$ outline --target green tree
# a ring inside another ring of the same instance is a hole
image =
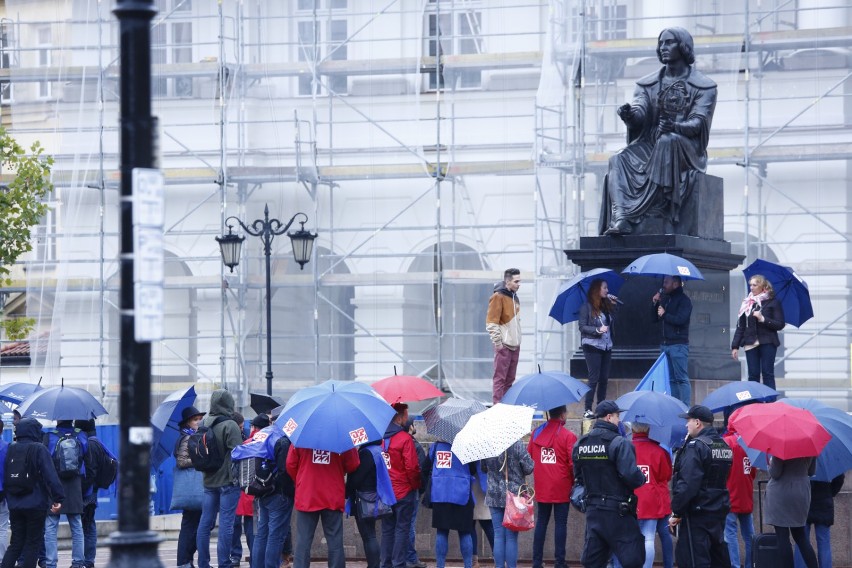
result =
[[[48,208],[43,199],[54,189],[49,177],[54,158],[44,155],[44,150],[38,141],[34,142],[28,150],[21,146],[4,128],[0,127],[0,164],[4,178],[9,178],[8,182],[0,187],[0,289],[11,284],[10,268],[19,257],[32,249],[31,236],[31,229],[38,224]],[[26,338],[35,323],[30,319],[26,318],[7,319],[2,317],[4,305],[0,305],[0,324],[9,339],[18,340]]]

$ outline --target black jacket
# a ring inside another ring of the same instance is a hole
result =
[[[660,305],[666,310],[661,319],[657,314],[657,305],[653,305],[655,321],[662,321],[662,335],[661,342],[665,345],[689,343],[689,328],[692,309],[692,302],[684,292],[681,285],[668,294],[660,297]]]
[[[764,322],[759,322],[754,315],[754,311],[749,317],[744,314],[739,316],[730,349],[738,349],[743,346],[752,345],[756,341],[763,345],[771,345],[780,346],[778,332],[785,327],[784,315],[782,307],[779,301],[774,297],[762,303],[760,310],[764,317]]]
[[[817,524],[829,526],[834,525],[834,498],[840,491],[844,483],[845,478],[845,474],[841,474],[829,482],[815,481],[811,479],[811,500],[807,520],[807,524]]]
[[[632,496],[634,490],[646,482],[645,476],[637,466],[633,445],[620,435],[617,427],[603,420],[597,420],[589,433],[581,437],[575,445],[572,452],[574,467],[575,482],[584,485],[586,489],[587,506],[611,510],[618,510],[618,503],[624,502]]]
[[[32,418],[25,417],[20,420],[15,428],[16,444],[35,444],[36,448],[30,455],[34,462],[32,466],[38,473],[38,480],[33,491],[25,495],[18,495],[6,494],[6,498],[9,509],[21,510],[26,509],[34,509],[47,511],[52,503],[63,503],[65,499],[65,494],[48,449],[42,443],[42,426],[38,421]]]
[[[683,448],[678,451],[674,465],[672,483],[672,513],[677,516],[692,514],[712,513],[724,516],[730,511],[730,499],[727,487],[727,478],[732,464],[733,452],[713,427],[705,427],[696,437],[688,439]]]
[[[377,485],[375,461],[371,452],[367,446],[374,445],[379,445],[382,441],[375,441],[368,444],[364,444],[359,450],[360,463],[357,469],[353,472],[347,475],[346,484],[346,493],[347,497],[351,497],[355,495],[355,490],[366,491],[376,491]]]

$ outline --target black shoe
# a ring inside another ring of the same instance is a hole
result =
[[[592,410],[586,410],[584,413],[583,418],[586,419],[593,419],[595,416]]]

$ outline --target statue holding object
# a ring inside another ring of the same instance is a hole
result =
[[[684,28],[674,27],[663,30],[658,37],[657,54],[663,68],[636,81],[633,101],[618,107],[617,114],[628,127],[628,145],[610,159],[604,187],[599,233],[607,235],[623,235],[642,232],[640,223],[648,217],[661,217],[674,233],[680,221],[681,206],[696,186],[696,175],[706,171],[709,134],[717,97],[716,83],[693,67],[695,60],[693,38]]]

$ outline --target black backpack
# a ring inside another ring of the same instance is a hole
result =
[[[88,438],[88,453],[86,459],[86,482],[98,489],[107,489],[111,487],[117,477],[118,469],[118,461],[106,448],[98,438],[92,436]]]
[[[275,462],[259,457],[248,457],[233,462],[233,472],[234,478],[238,480],[238,484],[241,490],[247,494],[258,497],[262,497],[271,494],[275,489]]]
[[[218,416],[209,427],[201,425],[195,433],[189,436],[188,445],[188,452],[194,468],[198,471],[211,473],[219,470],[225,462],[225,458],[222,447],[214,434],[213,428],[223,422],[231,419],[227,417]]]
[[[52,458],[58,475],[62,479],[69,479],[80,475],[80,470],[83,463],[83,450],[82,445],[77,436],[80,431],[76,429],[72,432],[60,432],[58,431],[52,432],[59,437],[54,447]]]
[[[277,472],[276,479],[284,495],[288,496],[292,499],[295,495],[295,482],[286,470],[286,461],[291,445],[291,440],[285,436],[277,441],[274,448],[274,452]]]
[[[34,490],[37,480],[37,474],[34,461],[30,457],[32,451],[37,449],[34,443],[27,444],[13,443],[8,447],[3,482],[5,492],[11,495],[20,496],[28,494]]]

